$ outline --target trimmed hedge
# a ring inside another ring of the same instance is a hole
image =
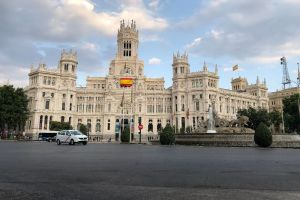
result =
[[[160,144],[164,145],[168,145],[176,143],[175,142],[175,136],[174,129],[169,125],[171,124],[167,124],[165,128],[163,130],[161,134],[160,132]]]
[[[121,136],[121,142],[124,143],[129,143],[130,135],[130,131],[128,127],[125,127],[125,128],[122,133]]]
[[[267,126],[263,123],[261,122],[258,126],[255,131],[254,140],[256,144],[262,147],[269,147],[272,143],[272,136],[271,132]]]

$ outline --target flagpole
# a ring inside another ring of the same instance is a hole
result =
[[[130,124],[129,122],[130,128],[129,126],[130,132],[129,143],[131,143],[131,139],[132,135],[131,130],[132,125],[133,121],[132,123],[133,115],[133,108],[132,93],[132,85],[131,88],[131,115]]]
[[[120,139],[121,141],[121,136],[124,132],[124,97],[125,99],[124,95],[125,89],[123,86],[123,90],[122,105],[122,130],[120,132]]]

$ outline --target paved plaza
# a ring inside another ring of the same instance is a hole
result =
[[[94,144],[69,146],[65,145],[58,146],[54,143],[40,142],[18,142],[0,141],[0,199],[56,199],[173,199],[300,199],[300,150],[296,149],[254,148],[222,148],[191,146],[128,145],[122,144]]]

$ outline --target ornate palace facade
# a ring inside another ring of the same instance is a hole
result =
[[[207,112],[209,105],[213,105],[219,117],[229,119],[236,118],[236,114],[239,109],[251,107],[261,107],[268,108],[268,100],[266,83],[258,81],[250,86],[245,78],[237,78],[232,80],[232,90],[219,88],[218,67],[211,73],[204,63],[203,70],[191,73],[187,54],[179,54],[173,55],[173,85],[169,88],[164,88],[164,78],[147,78],[144,74],[144,62],[138,58],[139,34],[135,22],[127,25],[122,20],[117,37],[117,55],[110,63],[109,74],[105,77],[88,77],[86,87],[76,87],[77,61],[77,56],[75,52],[62,52],[57,69],[47,69],[43,63],[36,69],[32,69],[29,74],[29,85],[26,89],[29,100],[30,116],[26,125],[26,133],[35,137],[40,131],[49,130],[50,121],[59,121],[68,122],[75,128],[82,124],[88,125],[91,136],[114,140],[119,138],[120,127],[131,125],[131,129],[137,139],[138,127],[138,122],[143,123],[142,135],[143,139],[157,136],[158,131],[168,123],[176,126],[177,130],[190,126],[195,128],[200,121],[207,120]],[[131,77],[134,81],[132,88],[121,88],[119,82],[121,77]]]

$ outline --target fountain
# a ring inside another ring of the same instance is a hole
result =
[[[207,129],[207,133],[216,133],[215,127],[215,123],[213,107],[210,105],[209,104],[208,114],[208,118]]]

